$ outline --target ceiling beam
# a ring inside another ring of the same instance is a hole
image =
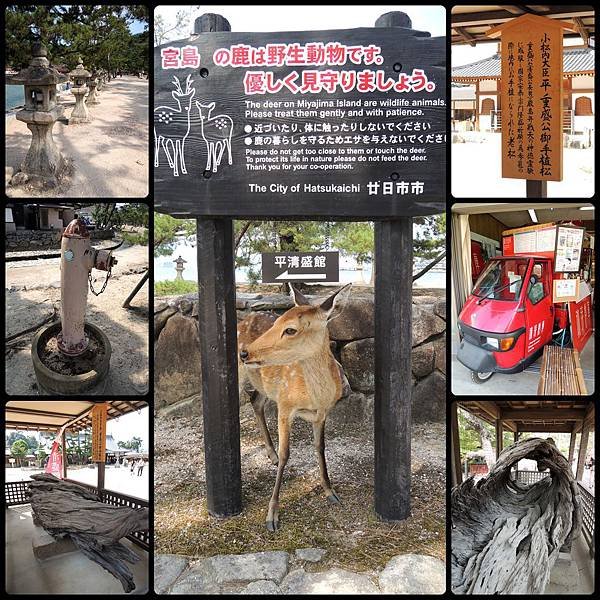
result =
[[[489,26],[509,21],[515,18],[515,15],[505,10],[492,10],[473,13],[451,13],[451,27],[459,26],[461,27],[474,26]],[[544,13],[544,16],[563,20],[575,17],[593,17],[595,13],[592,6],[588,5],[568,6],[570,5],[556,6],[553,5],[550,10]]]
[[[6,407],[6,413],[14,413],[26,415],[30,414],[32,415],[48,417],[64,418],[71,419],[76,415],[71,414],[59,413],[47,411],[17,407]]]
[[[459,36],[465,40],[465,42],[469,44],[470,46],[475,47],[476,45],[476,37],[461,27],[454,27],[455,31],[459,34]]]
[[[547,433],[571,433],[573,428],[572,424],[542,424],[538,425],[528,424],[517,424],[517,429],[519,433],[524,432]]]
[[[507,409],[502,411],[501,418],[521,422],[542,421],[546,421],[550,422],[555,421],[583,420],[587,409],[526,409],[522,410],[512,409]]]
[[[580,17],[573,17],[573,21],[577,31],[581,37],[585,46],[589,46],[589,34],[585,25]]]

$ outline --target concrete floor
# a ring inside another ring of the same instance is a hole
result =
[[[10,594],[123,594],[123,588],[119,581],[97,564],[88,559],[79,551],[61,555],[39,562],[34,556],[32,550],[32,537],[34,530],[30,505],[22,505],[5,508],[6,522],[5,560],[6,568],[6,592]],[[121,541],[143,559],[134,565],[128,565],[134,576],[136,587],[132,594],[145,594],[148,590],[148,553],[127,540]]]
[[[503,374],[495,373],[489,380],[482,384],[477,384],[472,381],[470,371],[456,359],[456,354],[459,342],[457,331],[452,331],[451,360],[452,364],[451,387],[452,394],[458,395],[536,395],[540,376],[541,357],[524,371],[516,374]],[[594,365],[594,336],[592,336],[580,355],[581,364],[588,394],[592,394],[595,388]]]
[[[551,575],[551,580],[546,587],[544,594],[592,594],[594,589],[594,571],[595,561],[589,557],[589,547],[582,535],[573,542],[571,553],[571,557],[575,563],[578,574],[566,581]],[[554,569],[559,569],[563,572],[565,571],[559,566],[555,565]],[[561,581],[560,583],[553,583],[553,579]]]

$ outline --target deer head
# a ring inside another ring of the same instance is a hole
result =
[[[195,103],[198,109],[200,117],[202,121],[210,119],[211,114],[215,107],[215,101],[208,104],[203,104],[197,101]]]
[[[174,75],[173,82],[176,89],[172,91],[172,97],[177,101],[183,98],[191,102],[191,101],[195,94],[195,89],[190,85],[194,82],[191,79],[191,75],[188,75],[185,82],[185,91],[182,90],[181,84],[178,78]]]
[[[327,328],[327,322],[340,313],[336,309],[346,300],[352,284],[347,284],[338,290],[318,305],[312,305],[305,296],[298,291],[290,284],[291,295],[295,305],[275,321],[272,327],[245,348],[241,347],[239,355],[242,362],[249,367],[279,366],[307,359],[323,350],[324,347],[329,348],[329,336]]]

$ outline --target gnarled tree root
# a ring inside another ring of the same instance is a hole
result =
[[[561,548],[570,547],[571,541],[580,534],[581,520],[579,492],[567,460],[558,450],[552,440],[530,437],[504,450],[488,476],[476,482],[471,477],[453,490],[451,495],[452,541],[452,591],[457,594],[539,594],[543,593]],[[531,485],[520,483],[511,479],[511,467],[522,459],[536,460],[539,472],[549,469],[549,476]]]
[[[135,531],[146,530],[149,526],[149,512],[147,508],[133,508],[110,505],[100,502],[96,495],[76,483],[61,480],[50,474],[37,474],[32,476],[33,481],[29,484],[28,494],[30,498],[35,523],[40,525],[55,538],[61,538],[68,535],[79,549],[89,558],[97,563],[120,581],[126,593],[135,590],[135,581],[125,562],[134,563],[140,560],[134,552],[119,542],[121,538]]]

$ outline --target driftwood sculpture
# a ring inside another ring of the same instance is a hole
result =
[[[50,474],[37,474],[32,476],[33,481],[29,484],[29,494],[35,524],[40,525],[55,538],[70,537],[74,543],[88,558],[97,563],[119,580],[125,592],[131,592],[135,587],[133,576],[124,562],[134,563],[140,560],[136,554],[118,541],[134,531],[146,530],[149,526],[149,512],[147,508],[136,508],[114,506],[100,502],[96,495],[76,483],[61,480]]]
[[[453,490],[451,497],[452,539],[452,591],[457,594],[542,594],[550,577],[550,572],[562,548],[570,549],[571,541],[580,534],[581,520],[578,488],[567,460],[558,450],[551,439],[529,438],[515,444],[504,451],[488,475],[476,483],[471,477]],[[511,479],[511,467],[522,459],[536,460],[539,472],[549,469],[549,476],[531,485],[526,485]]]

